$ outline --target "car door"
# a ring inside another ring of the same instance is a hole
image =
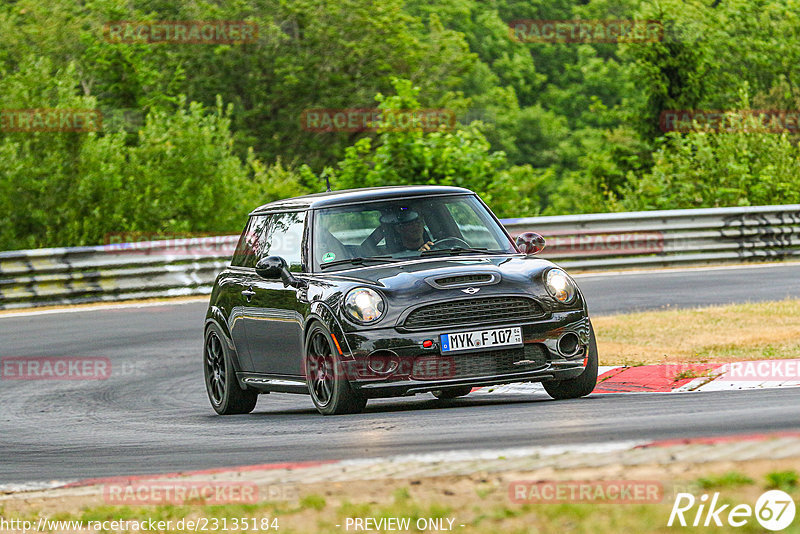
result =
[[[255,372],[275,375],[302,376],[304,310],[307,303],[304,290],[284,285],[281,280],[267,280],[254,275],[252,287],[253,293],[245,321],[247,332],[249,352]],[[259,236],[257,259],[272,256],[279,256],[285,259],[292,272],[303,272],[305,264],[303,257],[306,211],[270,213],[265,229]]]
[[[256,281],[255,266],[258,248],[258,236],[265,231],[265,227],[268,221],[267,217],[263,215],[253,215],[249,219],[231,259],[230,265],[218,282],[219,289],[221,293],[217,300],[220,306],[227,308],[228,326],[243,371],[248,372],[254,371],[254,366],[250,355],[246,324],[246,319],[252,311],[251,301],[254,294],[253,286]]]

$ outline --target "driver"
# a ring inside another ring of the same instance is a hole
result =
[[[380,218],[381,223],[391,225],[395,228],[398,237],[403,248],[409,251],[429,251],[434,242],[425,240],[425,229],[423,219],[416,211],[409,209],[402,209],[398,212],[394,213],[385,214]]]

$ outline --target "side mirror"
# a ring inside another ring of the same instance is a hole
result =
[[[535,255],[542,251],[545,247],[545,239],[540,234],[533,232],[526,232],[517,236],[515,243],[518,250],[527,255]]]
[[[260,259],[255,266],[256,274],[265,279],[272,280],[281,278],[281,274],[284,269],[288,270],[286,261],[281,256],[271,256]]]
[[[308,285],[305,280],[296,278],[289,270],[286,260],[279,256],[270,256],[265,258],[260,259],[255,266],[256,274],[261,277],[268,280],[275,280],[279,279],[283,282],[284,286],[291,286],[299,289]]]

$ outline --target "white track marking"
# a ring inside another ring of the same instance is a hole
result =
[[[410,462],[427,463],[432,463],[479,460],[489,460],[501,458],[509,459],[532,456],[539,457],[555,456],[569,453],[584,454],[594,454],[629,450],[650,442],[649,441],[627,441],[585,444],[528,447],[518,447],[502,449],[483,449],[400,455],[380,458],[374,458],[343,460],[336,464],[341,465],[361,465],[377,463],[406,463]]]

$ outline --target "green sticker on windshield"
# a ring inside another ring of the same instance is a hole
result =
[[[322,257],[322,262],[326,263],[334,260],[336,256],[333,252],[326,252]]]

